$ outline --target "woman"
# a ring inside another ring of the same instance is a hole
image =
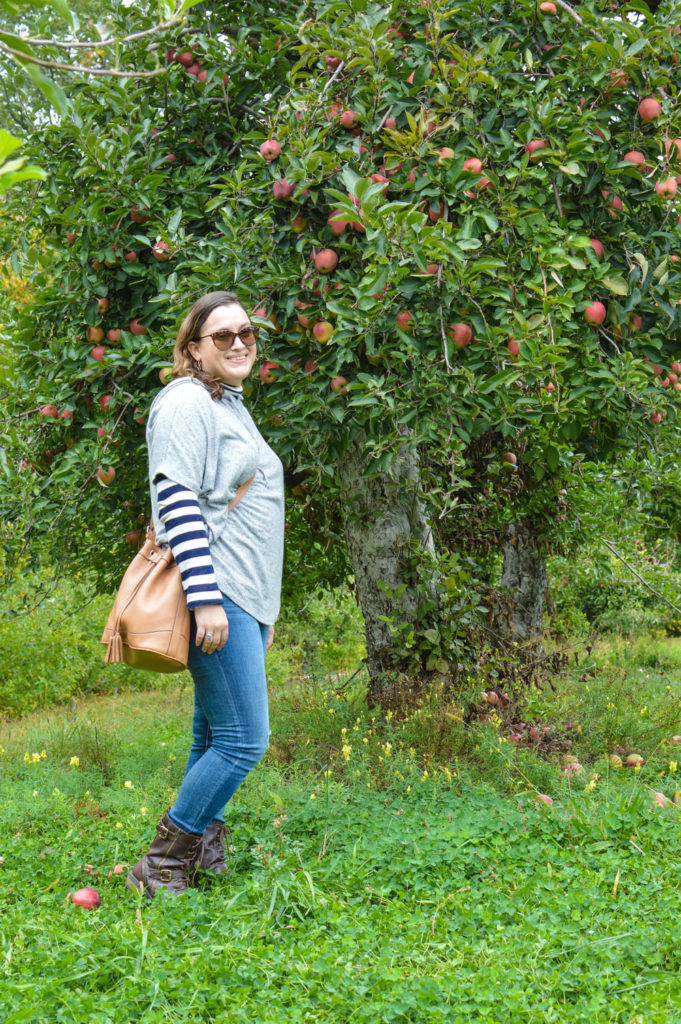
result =
[[[269,731],[264,654],[271,644],[280,603],[284,525],[283,465],[261,436],[243,403],[242,386],[256,360],[256,330],[235,294],[217,290],[198,299],[183,321],[174,348],[173,380],[153,399],[147,431],[152,512],[158,542],[169,543],[180,570],[192,622],[188,667],[195,683],[193,741],[182,786],[175,802],[159,823],[155,840],[127,877],[127,885],[151,897],[161,889],[165,895],[180,893],[196,882],[200,869],[216,874],[226,871],[223,810],[242,781],[265,753]]]

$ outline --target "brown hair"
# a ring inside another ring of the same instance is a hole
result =
[[[170,377],[175,378],[188,376],[196,378],[208,387],[213,399],[219,400],[223,393],[223,382],[205,371],[199,362],[192,357],[187,345],[192,341],[196,341],[206,320],[215,309],[223,305],[236,304],[246,311],[236,294],[229,291],[214,291],[204,295],[194,303],[182,322],[173,348],[173,365]]]

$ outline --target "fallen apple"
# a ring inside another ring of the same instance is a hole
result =
[[[96,889],[86,887],[75,891],[71,895],[71,902],[75,905],[91,910],[97,908],[101,905],[101,900],[99,894]]]

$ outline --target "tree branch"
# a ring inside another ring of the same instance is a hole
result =
[[[27,44],[38,46],[51,46],[68,49],[81,48],[96,49],[100,47],[127,43],[171,28],[180,23],[183,19],[179,18],[174,18],[167,22],[160,23],[149,29],[131,34],[120,39],[110,37],[95,41],[64,41],[52,39],[24,38],[16,35],[16,38]]]
[[[167,68],[163,67],[149,72],[127,72],[110,69],[94,68],[78,65],[71,65],[45,60],[14,49],[0,41],[0,51],[4,52],[21,59],[21,62],[27,62],[54,69],[83,74],[129,78],[146,79],[159,76],[167,73]]]
[[[652,587],[626,560],[614,547],[606,538],[602,538],[603,542],[609,549],[643,585],[662,601],[678,613],[681,614],[681,609],[671,601]]]

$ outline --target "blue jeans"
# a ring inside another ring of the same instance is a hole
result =
[[[195,685],[195,705],[193,723],[193,740],[183,782],[176,801],[169,813],[173,822],[186,832],[202,833],[213,820],[222,820],[225,807],[245,777],[260,760],[268,746],[269,726],[265,657],[268,628],[223,595],[222,604],[229,622],[228,639],[222,650],[207,654],[195,645],[195,621],[192,615],[188,666]]]

